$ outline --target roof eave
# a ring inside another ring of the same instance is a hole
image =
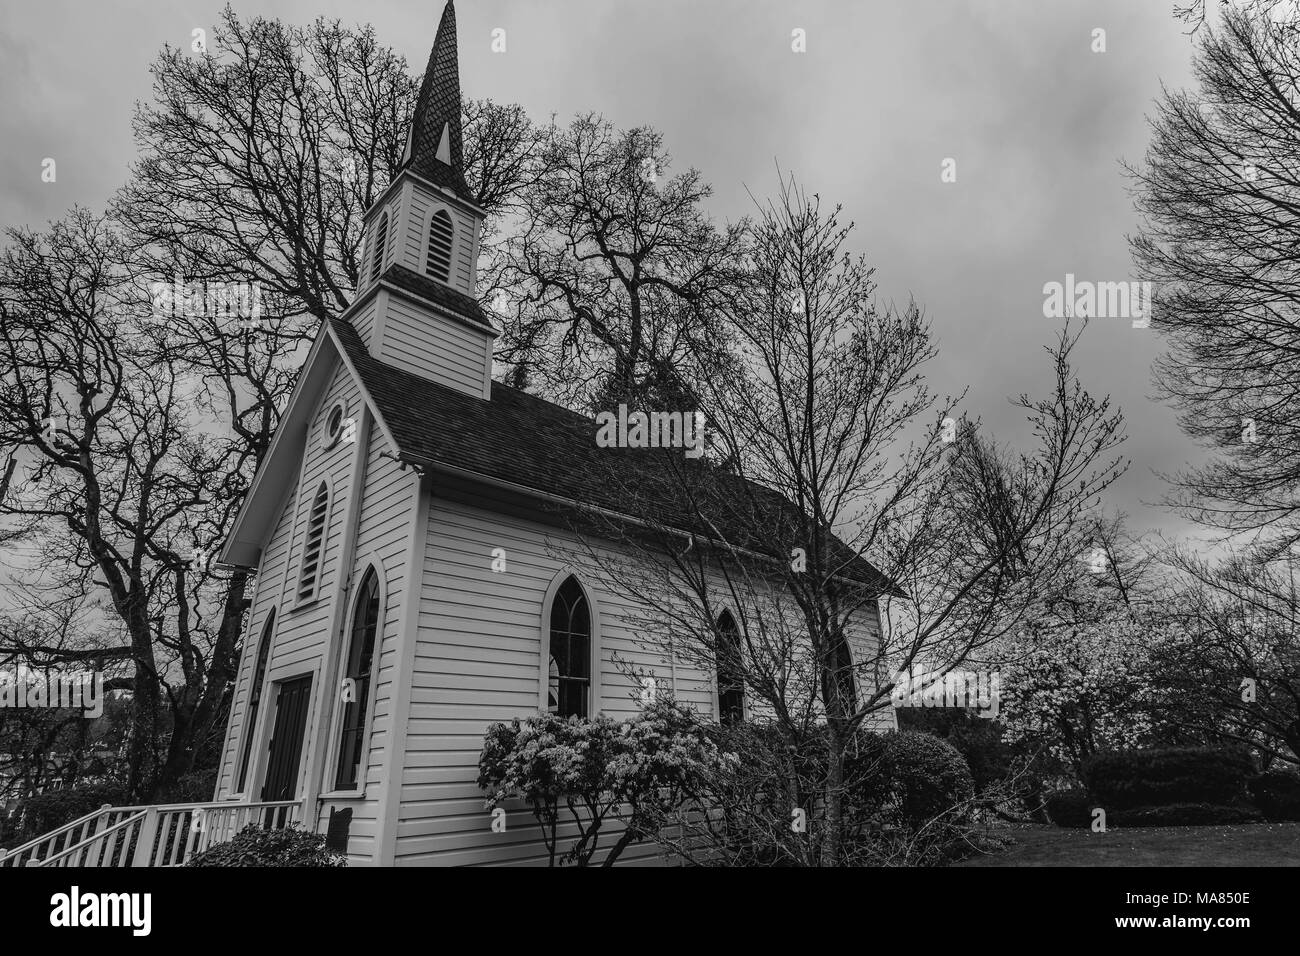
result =
[[[637,517],[555,494],[452,464],[430,457],[399,451],[398,459],[414,467],[436,473],[446,474],[566,507],[589,512],[662,532],[666,531],[692,540],[701,540],[766,561],[777,562],[777,558],[724,542],[720,542],[701,534],[669,525],[657,525]],[[883,584],[879,594],[907,598],[906,594],[893,582],[872,568]],[[836,575],[837,578],[859,585],[870,585],[871,583],[844,575]]]

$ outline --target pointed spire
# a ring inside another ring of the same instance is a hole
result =
[[[448,188],[467,201],[474,202],[474,198],[464,179],[460,98],[455,10],[452,0],[448,0],[443,12],[418,97],[402,165],[418,175]]]

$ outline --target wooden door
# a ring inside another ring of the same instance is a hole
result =
[[[279,683],[275,717],[261,799],[265,801],[282,801],[295,799],[300,770],[301,758],[311,694],[312,676],[308,675]],[[287,815],[281,810],[268,815],[267,825],[282,826]]]

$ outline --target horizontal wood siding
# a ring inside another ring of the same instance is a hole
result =
[[[425,563],[396,855],[398,865],[545,864],[545,852],[532,819],[522,807],[510,811],[506,834],[492,834],[483,795],[476,785],[478,756],[487,724],[538,712],[540,676],[540,618],[545,592],[564,562],[547,540],[555,530],[435,497],[431,511]],[[613,653],[667,676],[668,661],[640,646],[626,626],[626,607],[589,575],[583,579],[598,607],[601,638],[600,707],[612,717],[637,711],[630,682],[612,666]],[[492,572],[492,548],[507,549],[507,572]],[[653,846],[630,849],[628,856],[658,856]]]
[[[579,546],[568,531],[435,496],[430,513],[401,800],[396,855],[398,865],[546,865],[546,853],[534,820],[522,804],[508,807],[506,833],[492,833],[482,791],[477,786],[477,760],[488,724],[538,713],[540,700],[543,605],[547,589],[565,566],[581,566]],[[614,660],[653,672],[685,704],[711,716],[716,703],[716,678],[710,671],[679,661],[674,669],[660,642],[645,644],[644,613],[601,576],[588,557],[580,577],[599,610],[600,660],[599,707],[616,720],[639,711],[639,689]],[[621,860],[633,864],[664,863],[656,846],[630,847]],[[506,549],[507,571],[492,572],[492,549]],[[563,839],[575,835],[572,825],[560,828]],[[610,846],[618,827],[614,827],[603,843]]]
[[[235,795],[238,782],[238,769],[247,730],[248,707],[259,641],[264,639],[263,631],[271,609],[280,606],[281,580],[287,558],[293,515],[293,507],[285,507],[264,552],[256,578],[250,613],[245,621],[241,656],[223,748],[223,755],[214,799],[223,800]],[[268,638],[274,641],[274,633]]]
[[[271,607],[276,608],[276,620],[267,667],[268,679],[276,680],[313,671],[326,646],[332,600],[338,583],[338,554],[343,528],[343,513],[351,460],[350,445],[341,442],[328,450],[324,448],[322,421],[336,400],[343,399],[349,415],[359,413],[361,397],[353,379],[341,366],[336,366],[331,383],[318,403],[308,425],[300,481],[292,492],[259,567],[255,611],[246,625],[239,679],[225,746],[233,764],[223,770],[222,795],[228,795],[238,781],[229,779],[228,773],[235,772],[233,747],[237,745],[250,692],[256,642]],[[321,480],[329,480],[331,493],[323,538],[315,600],[300,607],[294,607],[309,510]],[[252,799],[260,799],[260,746],[254,750],[247,788]],[[260,723],[275,706],[274,694],[264,694],[258,718]],[[313,687],[313,715],[320,712],[319,703],[323,688]],[[313,727],[309,724],[303,752],[310,752]]]
[[[432,213],[439,209],[445,210],[451,218],[454,227],[452,265],[450,286],[467,295],[474,295],[474,231],[477,227],[476,218],[456,206],[442,201],[423,186],[414,183],[410,191],[407,227],[400,253],[402,263],[422,275],[426,275],[430,221]]]
[[[340,553],[346,520],[355,445],[345,441],[325,450],[321,424],[336,399],[344,399],[348,416],[360,422],[362,397],[353,379],[340,366],[315,411],[308,429],[300,488],[290,498],[262,558],[253,609],[245,633],[245,644],[224,749],[217,798],[233,796],[255,656],[255,642],[272,606],[278,611],[267,675],[276,680],[314,671],[313,704],[303,748],[304,761],[310,760],[320,734],[331,734],[337,718],[335,688],[325,686],[321,676],[341,651],[341,638],[331,635],[335,607],[360,563],[373,561],[383,580],[384,611],[382,635],[377,637],[373,718],[367,746],[364,797],[323,802],[315,825],[323,833],[332,806],[353,808],[348,854],[352,863],[372,862],[380,786],[379,775],[394,677],[392,649],[406,576],[402,561],[415,500],[413,473],[400,471],[380,430],[372,429],[366,454],[366,482],[357,513],[357,560],[343,568]],[[297,609],[294,605],[306,523],[305,516],[321,478],[329,478],[332,489],[316,600]],[[323,766],[308,766],[320,793],[332,789],[337,752],[330,746]],[[259,798],[261,768],[254,757],[247,797]],[[265,695],[258,724],[268,719],[274,708],[274,695]]]
[[[489,368],[485,357],[484,334],[394,294],[388,297],[388,305],[384,318],[383,340],[378,357],[384,361],[476,397],[481,397]]]
[[[368,349],[373,347],[373,338],[375,330],[375,319],[378,297],[371,297],[366,304],[355,311],[348,317],[351,323]]]
[[[376,636],[376,652],[372,667],[374,703],[365,749],[363,798],[327,797],[321,809],[320,828],[324,832],[331,807],[353,809],[349,845],[349,862],[369,862],[373,860],[379,808],[385,783],[382,777],[383,759],[392,724],[392,701],[396,677],[396,647],[401,609],[406,598],[408,574],[405,565],[405,551],[416,506],[416,477],[411,469],[402,470],[392,457],[394,451],[383,437],[380,429],[373,430],[367,455],[366,486],[361,498],[353,579],[359,582],[361,569],[372,564],[381,577],[382,598],[381,633]],[[338,752],[331,746],[324,769],[323,793],[332,789]],[[351,624],[345,618],[345,632]]]

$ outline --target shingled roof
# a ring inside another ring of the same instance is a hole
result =
[[[408,168],[414,173],[438,185],[448,188],[465,201],[475,204],[475,198],[464,179],[461,119],[461,97],[459,84],[455,7],[449,0],[444,9],[416,103],[407,148],[401,168]],[[447,148],[444,158],[438,158],[445,131],[447,138]]]
[[[461,319],[491,331],[495,335],[491,322],[477,300],[443,283],[435,281],[396,262],[381,275],[380,281],[389,283],[403,290],[432,302]]]
[[[774,522],[799,520],[795,507],[775,491],[734,475],[719,472],[702,460],[682,460],[683,466],[710,469],[710,478],[722,483],[712,500],[727,502],[711,519],[713,527],[702,526],[697,515],[681,506],[676,482],[654,472],[661,458],[642,450],[601,448],[595,444],[596,420],[495,381],[491,385],[491,400],[474,397],[374,359],[349,321],[333,319],[330,327],[398,447],[398,458],[422,466],[454,468],[540,493],[545,496],[637,519],[645,519],[707,539],[716,539],[719,531],[728,544],[761,554],[771,553],[771,535],[756,536],[753,512],[757,509]],[[835,537],[830,540],[847,578],[896,594],[902,593],[892,582]],[[638,504],[630,508],[628,489],[636,487]]]

